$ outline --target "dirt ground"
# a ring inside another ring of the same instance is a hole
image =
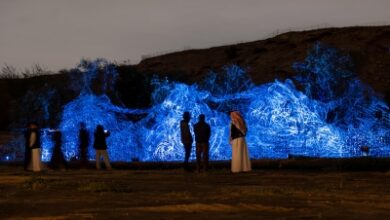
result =
[[[118,168],[111,171],[97,171],[93,169],[57,171],[50,170],[40,173],[25,172],[21,166],[0,165],[0,219],[246,219],[386,219],[390,219],[390,171],[354,171],[279,169],[257,169],[249,173],[233,174],[226,168],[212,169],[205,173],[186,172],[179,168],[171,169],[128,169]]]

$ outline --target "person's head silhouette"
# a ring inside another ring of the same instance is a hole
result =
[[[80,129],[86,129],[86,125],[85,122],[80,122],[79,127],[80,125]]]
[[[190,121],[191,117],[190,113],[187,111],[183,113],[183,119],[188,122]]]
[[[204,114],[200,114],[198,118],[200,122],[204,122],[205,120],[205,115]]]

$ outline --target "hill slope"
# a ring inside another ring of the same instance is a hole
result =
[[[198,50],[191,50],[169,54],[143,60],[137,67],[138,71],[145,72],[163,73],[187,82],[194,82],[198,80],[211,69],[217,70],[224,65],[231,63],[240,65],[245,67],[249,67],[251,76],[255,83],[259,84],[272,81],[276,78],[283,79],[295,75],[291,67],[294,62],[301,61],[305,58],[307,51],[315,42],[319,41],[333,47],[337,48],[346,53],[352,56],[356,67],[355,71],[358,73],[360,79],[371,85],[377,92],[384,93],[390,86],[390,26],[383,26],[379,27],[359,27],[331,28],[299,32],[288,32],[269,39],[246,43]]]

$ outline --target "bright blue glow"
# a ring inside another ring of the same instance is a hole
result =
[[[317,43],[303,62],[294,64],[294,68],[298,74],[295,79],[303,88],[303,92],[298,89],[292,80],[278,81],[257,86],[252,83],[245,70],[235,65],[225,67],[222,74],[210,73],[208,78],[202,83],[189,85],[156,78],[152,82],[155,89],[152,96],[153,106],[148,109],[130,109],[113,105],[107,95],[94,95],[89,88],[91,80],[96,76],[96,72],[104,70],[111,82],[104,85],[103,91],[112,86],[113,79],[118,75],[109,63],[99,60],[79,69],[85,73],[83,91],[80,96],[63,107],[62,118],[59,128],[63,133],[63,149],[67,159],[77,157],[79,122],[86,122],[92,142],[93,132],[97,124],[101,124],[112,133],[107,139],[111,161],[128,161],[136,159],[143,161],[165,161],[184,160],[184,151],[180,141],[179,123],[185,110],[192,114],[191,125],[196,123],[198,114],[206,114],[206,121],[211,124],[212,132],[210,144],[210,160],[227,160],[231,158],[231,150],[228,141],[228,129],[229,123],[228,110],[237,109],[243,113],[248,125],[247,141],[252,158],[286,158],[290,154],[317,157],[347,157],[362,156],[361,147],[366,146],[370,147],[369,155],[379,157],[390,157],[389,108],[371,89],[359,81],[350,70],[352,66],[349,57],[341,55],[338,51]],[[49,160],[52,146],[49,133],[44,131],[43,144],[43,160]],[[147,115],[137,122],[129,120],[130,115]],[[94,151],[90,147],[90,157],[94,158]]]

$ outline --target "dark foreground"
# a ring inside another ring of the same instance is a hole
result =
[[[390,171],[343,171],[332,169],[255,169],[252,173],[231,174],[227,168],[220,167],[212,169],[206,173],[188,173],[178,168],[166,169],[129,169],[118,168],[112,171],[98,171],[91,169],[80,170],[72,169],[65,171],[48,171],[38,174],[22,171],[22,166],[2,164],[0,168],[0,219],[88,219],[92,218],[105,219],[241,219],[371,219],[390,219]]]

